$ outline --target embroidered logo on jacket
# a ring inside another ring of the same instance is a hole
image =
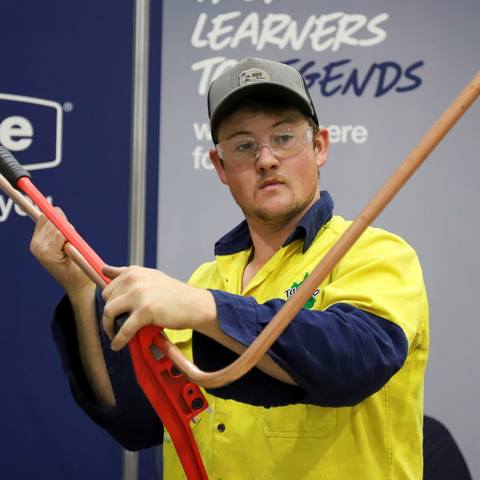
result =
[[[294,295],[300,285],[305,281],[308,276],[308,271],[305,275],[304,279],[298,283],[294,282],[292,286],[289,289],[285,290],[285,295],[286,293],[287,300],[292,296]],[[316,299],[315,297],[319,294],[320,290],[318,289],[316,290],[315,290],[310,298],[303,307],[304,308],[311,309],[314,305],[316,303]]]

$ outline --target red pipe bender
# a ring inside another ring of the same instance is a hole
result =
[[[200,413],[208,408],[208,403],[198,386],[188,380],[155,343],[155,338],[163,334],[163,328],[148,325],[140,330],[129,343],[130,352],[138,382],[172,439],[188,480],[209,480],[189,423]],[[26,194],[78,251],[107,285],[111,280],[101,272],[104,263],[101,259],[76,231],[47,200],[33,184],[30,175],[5,148],[0,146],[0,172],[8,181],[12,187]],[[121,324],[122,318],[117,318],[116,323]],[[99,287],[103,287],[103,282],[96,282]]]

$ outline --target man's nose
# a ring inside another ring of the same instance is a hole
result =
[[[279,164],[279,160],[278,159],[271,148],[269,144],[259,145],[259,151],[257,157],[256,168],[259,170],[267,170],[274,169],[278,168]]]

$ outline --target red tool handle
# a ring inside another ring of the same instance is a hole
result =
[[[208,404],[199,387],[188,380],[158,348],[154,342],[155,337],[163,335],[161,327],[149,326],[141,329],[128,344],[138,382],[170,435],[187,476],[188,480],[209,480],[190,427],[190,421],[207,408]],[[103,275],[101,269],[105,263],[101,259],[85,241],[34,186],[29,175],[6,149],[0,146],[0,172],[12,186],[24,192],[39,208],[77,250],[107,285],[111,280]]]
[[[141,329],[132,339],[129,344],[137,378],[144,392],[170,435],[185,472],[189,480],[209,480],[204,466],[189,423],[201,412],[207,408],[208,404],[199,387],[188,380],[159,349],[154,348],[155,337],[164,335],[157,327],[148,326]]]
[[[67,239],[71,244],[75,246],[80,253],[108,285],[111,280],[104,276],[102,272],[102,268],[105,263],[101,259],[76,231],[60,214],[36,188],[28,177],[21,177],[17,182],[16,186],[28,196]]]

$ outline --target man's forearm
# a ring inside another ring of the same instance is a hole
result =
[[[70,293],[69,296],[74,314],[76,324],[78,340],[78,347],[82,363],[86,376],[96,400],[98,406],[115,406],[116,402],[102,351],[95,312],[95,287],[92,286],[80,292]]]
[[[217,317],[217,312],[213,297],[209,291],[208,295],[210,298],[210,308],[205,307],[205,311],[210,309],[211,313],[202,324],[202,327],[196,329],[201,333],[211,338],[222,345],[231,350],[239,355],[243,354],[247,348],[243,345],[226,334],[221,329]],[[256,365],[257,368],[274,378],[290,385],[296,385],[295,381],[291,378],[289,374],[275,363],[270,356],[264,355]]]

